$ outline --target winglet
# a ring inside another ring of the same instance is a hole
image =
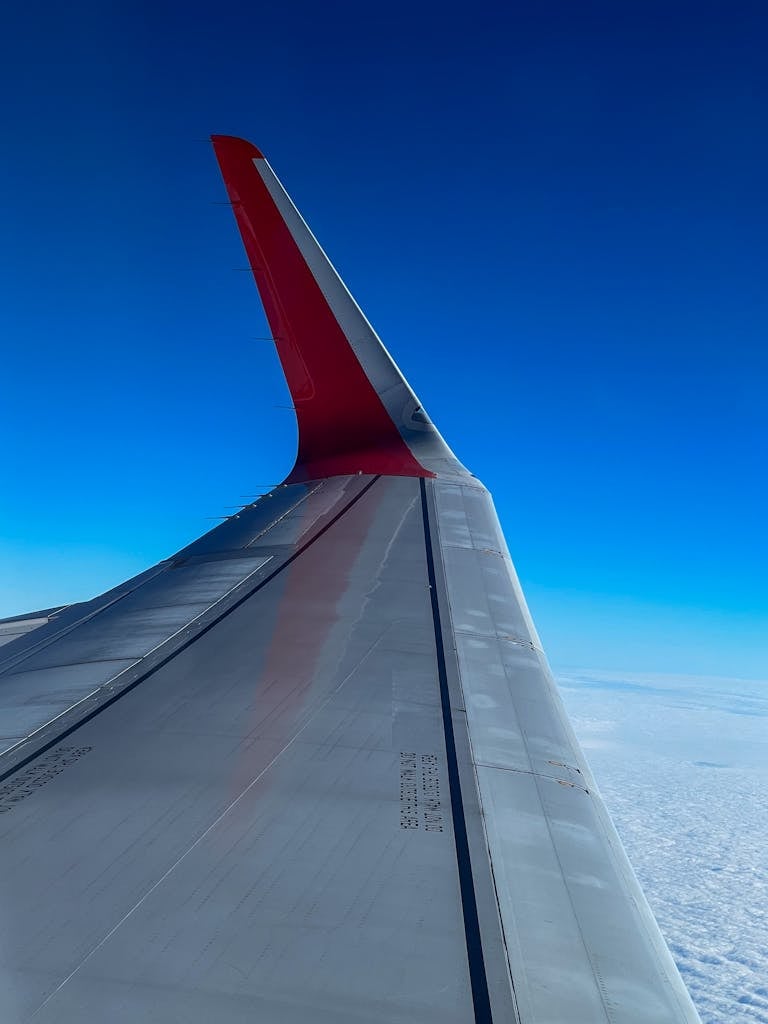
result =
[[[216,135],[211,138],[296,410],[299,432],[298,459],[288,478],[289,482],[356,473],[430,477],[444,464],[462,469],[424,412],[396,366],[287,195],[265,158],[255,146],[240,138]]]

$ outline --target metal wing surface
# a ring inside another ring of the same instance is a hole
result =
[[[525,603],[488,492],[453,456],[259,152],[243,140],[218,136],[213,142],[296,407],[299,429],[298,460],[284,483],[163,563],[95,600],[4,622],[0,664],[0,1020],[66,1024],[85,1021],[283,1024],[361,1022],[657,1024],[698,1020],[573,736]]]

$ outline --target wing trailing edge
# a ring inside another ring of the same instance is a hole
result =
[[[424,477],[465,472],[426,414],[405,379],[291,201],[261,151],[241,138],[213,135],[212,142],[296,410],[299,438],[296,462],[286,481],[293,482],[356,473]]]

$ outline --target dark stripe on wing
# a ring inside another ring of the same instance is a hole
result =
[[[426,494],[426,483],[422,477],[420,484],[427,566],[435,637],[439,684],[448,773],[453,827],[459,878],[466,945],[476,1024],[492,1024],[492,1016],[474,885],[454,734],[436,579],[432,540]]]

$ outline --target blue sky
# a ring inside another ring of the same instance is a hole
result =
[[[240,499],[280,480],[292,463],[295,429],[274,352],[253,337],[264,333],[264,319],[250,277],[207,137],[212,132],[245,135],[263,150],[449,442],[492,491],[540,633],[556,666],[766,678],[765,513],[768,129],[767,12],[762,5],[622,3],[445,6],[395,3],[373,11],[350,4],[262,6],[235,2],[221,8],[205,4],[46,4],[5,9],[0,40],[0,83],[5,97],[0,172],[3,371],[0,377],[4,484],[0,500],[0,615],[90,596],[179,548]]]

